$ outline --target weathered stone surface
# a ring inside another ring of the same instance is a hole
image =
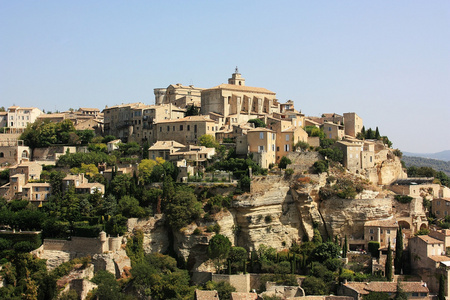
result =
[[[163,214],[157,214],[153,217],[151,217],[142,219],[132,218],[128,220],[128,232],[131,233],[135,230],[142,230],[144,235],[143,246],[145,253],[161,252],[163,253],[167,251],[169,246],[169,230],[165,224],[165,220]]]

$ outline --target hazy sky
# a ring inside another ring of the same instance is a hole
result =
[[[364,121],[365,128],[378,126],[381,134],[389,137],[396,147],[408,152],[435,152],[450,149],[450,0],[414,1],[195,1],[22,1],[0,0],[0,106],[33,106],[50,111],[84,107],[102,108],[118,104],[141,101],[148,104],[154,104],[153,89],[179,83],[207,88],[226,82],[237,65],[248,86],[263,87],[274,91],[281,102],[292,99],[296,108],[306,115],[319,115],[326,113],[356,112]]]

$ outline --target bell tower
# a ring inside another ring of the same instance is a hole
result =
[[[238,68],[236,65],[235,71],[232,75],[232,77],[228,79],[228,84],[236,85],[245,86],[245,79],[241,77],[241,75],[238,70]]]

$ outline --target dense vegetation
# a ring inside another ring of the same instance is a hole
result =
[[[425,167],[432,168],[438,172],[442,172],[446,174],[448,176],[450,176],[450,161],[446,161],[426,158],[418,157],[404,156],[403,155],[402,160],[407,168],[414,167],[418,168]]]

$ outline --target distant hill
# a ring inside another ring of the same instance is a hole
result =
[[[420,157],[433,159],[446,161],[450,161],[450,150],[446,150],[436,153],[417,153],[403,152],[404,157],[405,156],[416,157]]]
[[[450,176],[450,161],[447,161],[427,158],[414,156],[407,156],[404,152],[402,159],[405,163],[406,167],[414,166],[421,167],[430,167],[436,170],[437,171],[441,171]],[[450,151],[443,151],[446,152],[450,153]]]

